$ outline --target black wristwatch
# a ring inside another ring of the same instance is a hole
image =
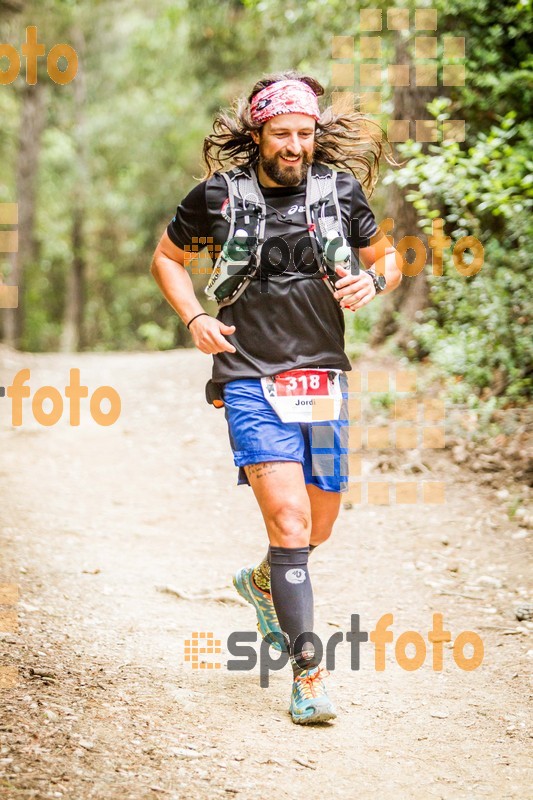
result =
[[[366,271],[371,276],[375,289],[376,295],[384,291],[386,287],[386,279],[384,275],[377,275],[375,271],[371,268]]]

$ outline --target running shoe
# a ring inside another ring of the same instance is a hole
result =
[[[302,672],[294,680],[289,711],[294,723],[301,724],[310,724],[324,722],[336,718],[336,711],[326,692],[323,680],[329,673],[317,666]]]
[[[283,636],[272,601],[271,594],[261,590],[255,585],[252,575],[254,567],[243,567],[233,576],[233,583],[238,594],[255,608],[257,619],[257,627],[263,639],[270,643],[272,647],[280,651],[284,649],[282,644]]]

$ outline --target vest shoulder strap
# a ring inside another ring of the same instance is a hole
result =
[[[230,212],[230,229],[228,235],[228,239],[232,238],[238,223],[252,236],[257,236],[260,242],[264,240],[266,223],[266,205],[254,170],[242,167],[237,167],[227,172],[223,172],[222,175],[228,187],[228,192]]]
[[[262,247],[265,241],[266,223],[266,204],[254,169],[249,167],[236,167],[221,174],[227,184],[229,201],[230,223],[227,241],[234,237],[236,230],[245,230],[250,238],[258,242],[249,275],[244,277],[241,286],[229,297],[219,302],[220,306],[232,304],[245,290],[250,280],[259,268]],[[342,236],[342,220],[336,185],[337,173],[325,164],[315,163],[308,168],[305,206],[306,220],[315,257],[320,269],[329,275],[323,264],[322,253],[326,236],[329,231],[334,230]],[[331,282],[326,281],[327,285],[332,288]]]

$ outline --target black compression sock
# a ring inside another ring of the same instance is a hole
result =
[[[254,569],[252,574],[254,582],[258,588],[266,592],[270,593],[271,591],[270,579],[271,575],[270,562],[270,545],[263,559]],[[313,545],[309,544],[309,555],[319,545]]]
[[[294,548],[270,547],[271,584],[272,598],[280,626],[289,638],[289,650],[295,673],[316,666],[312,642],[299,635],[305,632],[313,632],[313,594],[307,564],[310,547]]]

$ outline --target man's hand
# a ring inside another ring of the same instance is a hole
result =
[[[361,270],[358,275],[353,275],[346,269],[340,266],[336,266],[336,274],[342,277],[336,282],[334,296],[340,303],[341,308],[346,308],[355,311],[368,303],[376,294],[375,288],[371,276]]]
[[[235,348],[224,338],[234,333],[236,329],[235,326],[227,326],[215,318],[210,316],[202,315],[192,322],[189,329],[196,347],[202,352],[206,354],[217,354],[223,352],[236,353]]]

